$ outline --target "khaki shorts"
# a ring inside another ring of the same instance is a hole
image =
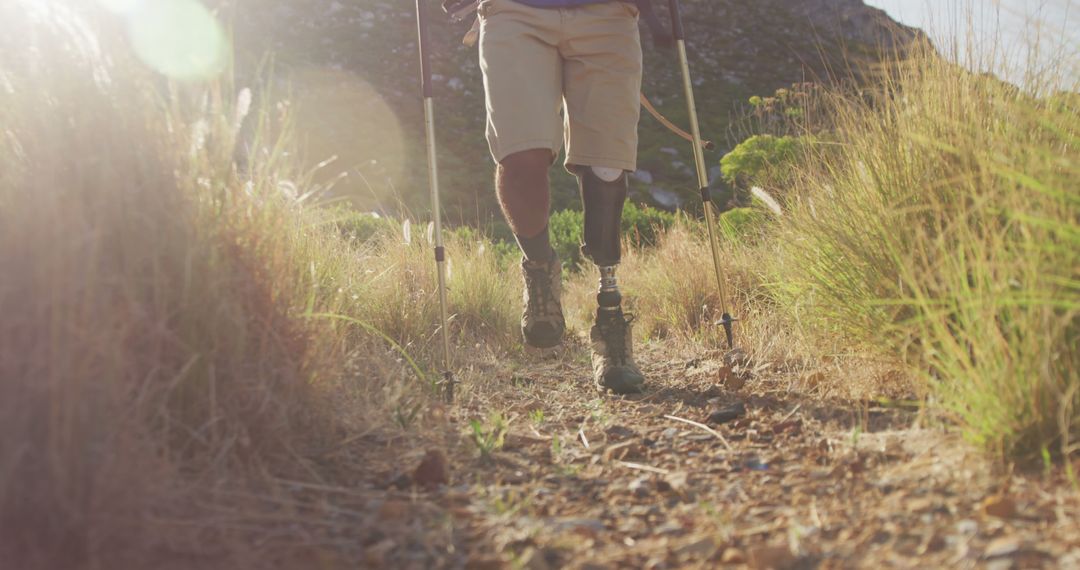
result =
[[[642,58],[636,7],[620,0],[569,8],[535,8],[510,0],[483,0],[478,9],[481,25],[479,47],[486,94],[487,138],[493,158],[499,163],[508,155],[525,150],[548,147],[556,155],[565,142],[567,150],[566,164],[636,170]]]

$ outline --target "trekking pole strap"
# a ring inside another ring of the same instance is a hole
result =
[[[640,102],[642,107],[659,122],[670,131],[686,141],[695,143],[693,136],[675,124],[660,113],[645,95],[641,92],[640,97]],[[712,141],[702,140],[701,145],[704,150],[715,150],[715,145]]]

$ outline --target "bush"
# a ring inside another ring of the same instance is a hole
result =
[[[664,211],[644,206],[639,206],[629,201],[624,205],[621,224],[623,239],[632,246],[645,247],[656,245],[659,236],[675,222],[675,215]],[[583,238],[584,217],[582,211],[570,210],[563,210],[552,215],[549,224],[553,247],[563,263],[571,267],[575,267],[583,263],[580,248]]]
[[[810,331],[840,333],[885,358],[903,357],[973,441],[1012,457],[1032,457],[1048,450],[1068,454],[1080,431],[1080,295],[1076,269],[1080,266],[1079,203],[1076,198],[1076,181],[1080,179],[1080,155],[1074,142],[1080,137],[1080,108],[1036,97],[987,75],[969,73],[925,48],[906,61],[889,63],[878,87],[860,94],[834,93],[829,100],[839,145],[812,146],[791,171],[796,187],[779,222],[773,290],[793,314],[799,314]]]
[[[718,229],[721,236],[730,241],[737,243],[746,241],[762,231],[762,227],[766,222],[766,218],[763,213],[752,208],[742,207],[744,208],[735,208],[724,212],[718,216]]]
[[[343,239],[362,245],[378,235],[398,231],[401,222],[373,213],[359,212],[347,206],[339,206],[330,212],[332,220]]]
[[[721,159],[721,170],[724,180],[733,187],[745,189],[754,184],[763,184],[762,179],[766,174],[775,174],[797,157],[801,146],[800,138],[790,136],[776,136],[764,134],[752,136],[738,145]]]

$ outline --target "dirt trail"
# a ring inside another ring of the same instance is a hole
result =
[[[590,389],[586,350],[576,345],[557,358],[536,358],[515,372],[495,364],[470,373],[487,380],[475,382],[456,407],[442,410],[452,434],[442,441],[412,442],[407,438],[371,434],[364,441],[373,471],[357,486],[373,529],[354,553],[371,566],[403,568],[786,568],[971,567],[1004,568],[1080,567],[1080,500],[1060,476],[1006,474],[951,435],[912,411],[844,405],[789,393],[790,376],[765,372],[735,393],[716,386],[721,354],[672,356],[668,347],[647,346],[639,358],[652,384],[645,395],[627,398],[601,397]],[[481,419],[482,431],[494,431],[491,410],[503,410],[510,426],[503,446],[483,456],[470,438],[469,420]],[[711,413],[740,402],[746,408],[743,417],[704,429],[672,418],[706,423]]]

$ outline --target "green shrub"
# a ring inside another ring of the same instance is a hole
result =
[[[400,223],[395,220],[372,213],[356,211],[346,206],[339,206],[330,212],[331,220],[338,229],[341,236],[347,240],[359,244],[367,243],[373,238],[384,233],[400,231]]]
[[[583,212],[575,210],[563,210],[552,215],[549,220],[549,229],[551,233],[552,246],[563,263],[571,268],[575,266],[581,262],[580,246],[583,240]]]
[[[724,181],[737,188],[746,188],[754,184],[761,184],[762,177],[767,174],[775,173],[777,168],[790,163],[798,155],[801,144],[800,138],[789,136],[755,135],[742,142],[721,159],[721,170]]]
[[[624,206],[621,224],[623,239],[635,246],[644,247],[656,245],[659,235],[675,223],[676,215],[646,206],[640,206],[628,201]],[[584,219],[582,211],[570,210],[563,210],[552,215],[549,222],[553,247],[563,263],[570,267],[578,266],[583,260],[579,249],[583,240],[583,229]]]
[[[646,206],[639,206],[631,202],[627,202],[623,210],[621,225],[624,238],[633,245],[641,247],[656,245],[660,235],[673,225],[676,219],[674,214]]]
[[[723,212],[718,218],[718,228],[721,236],[732,242],[743,242],[761,230],[761,226],[766,220],[765,216],[759,211],[753,208],[742,207],[733,209]]]
[[[462,244],[473,244],[479,248],[479,253],[490,255],[497,267],[504,269],[518,263],[521,256],[521,252],[514,241],[501,240],[489,235],[485,232],[469,226],[458,226],[448,232],[448,236]]]

